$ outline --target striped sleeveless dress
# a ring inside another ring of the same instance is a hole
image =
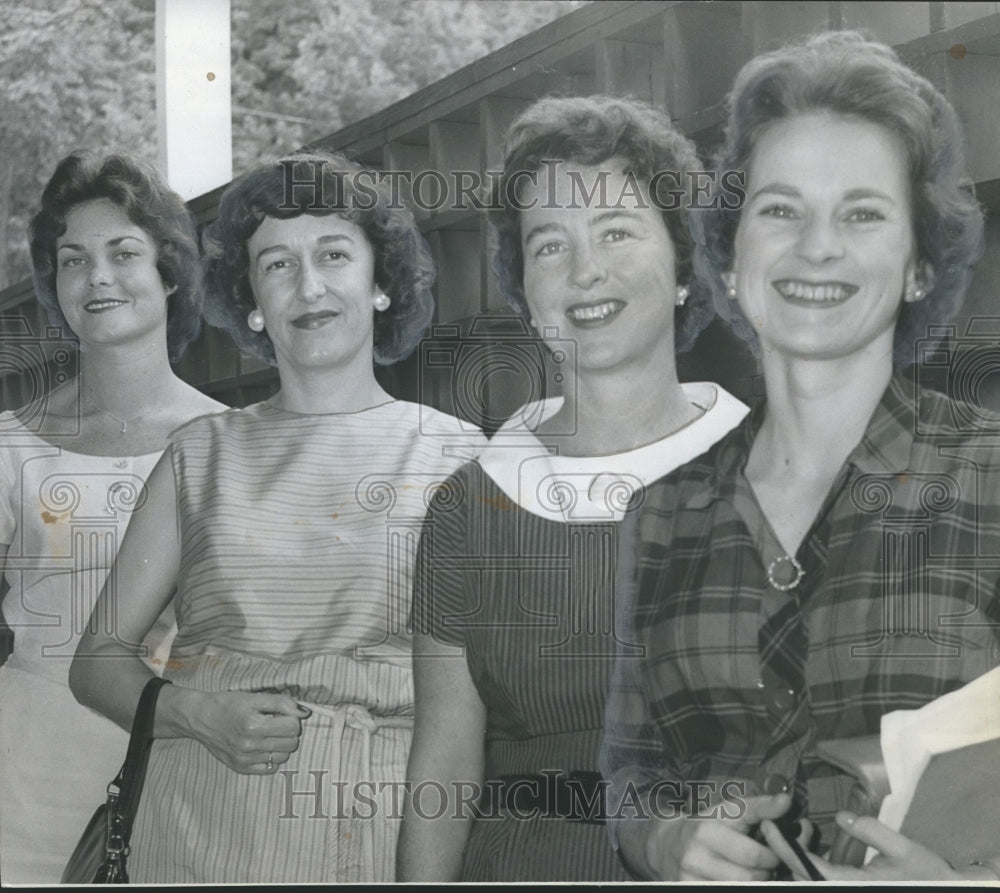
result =
[[[134,882],[391,882],[407,757],[412,734],[413,693],[408,622],[413,559],[427,501],[435,488],[483,442],[481,435],[467,433],[456,419],[415,403],[392,401],[357,413],[302,415],[266,403],[199,419],[176,431],[169,446],[176,481],[182,549],[176,608],[178,630],[165,673],[175,684],[205,690],[273,690],[288,693],[314,711],[303,723],[299,748],[275,775],[251,776],[232,771],[193,738],[156,740],[132,842],[131,874]]]

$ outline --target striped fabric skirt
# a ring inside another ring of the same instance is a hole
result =
[[[299,747],[274,775],[245,775],[231,770],[194,739],[161,739],[154,742],[146,783],[132,841],[130,875],[133,883],[271,883],[294,882],[382,883],[395,880],[395,849],[401,820],[406,764],[412,737],[412,719],[401,717],[377,717],[358,705],[325,706],[307,703],[313,714],[303,721]]]

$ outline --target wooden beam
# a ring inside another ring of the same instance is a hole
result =
[[[374,115],[315,141],[317,145],[360,152],[424,126],[503,88],[591,45],[595,40],[609,36],[641,19],[651,18],[678,4],[682,0],[656,0],[650,3],[639,0],[608,0],[583,7],[436,82]]]
[[[661,46],[647,43],[639,43],[606,38],[596,42],[596,86],[598,92],[621,96],[630,95],[662,108],[666,105],[667,97],[663,50]]]
[[[746,50],[741,28],[749,3],[735,9],[731,4],[698,4],[673,7],[663,15],[661,26],[665,67],[665,91],[667,111],[674,120],[684,120],[721,101],[736,72],[743,63]]]
[[[431,167],[429,151],[429,146],[392,141],[383,146],[383,169],[390,172],[407,171],[415,175]],[[411,187],[412,179],[396,178],[388,183],[390,190],[398,190],[399,198],[411,208],[417,221],[422,223],[430,218],[430,214],[413,203]]]
[[[481,171],[502,171],[502,154],[504,134],[515,117],[526,107],[527,103],[488,94],[479,101],[480,127]],[[506,302],[499,290],[497,280],[492,269],[493,243],[489,227],[483,225],[478,249],[483,259],[479,286],[480,304],[476,309],[483,312],[504,307]]]
[[[1000,36],[1000,13],[994,13],[917,38],[895,47],[901,58],[909,63],[924,56],[947,52],[956,45],[963,45],[972,50],[984,43],[995,43]]]

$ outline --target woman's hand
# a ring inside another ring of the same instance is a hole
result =
[[[892,830],[873,817],[859,817],[849,812],[841,811],[836,816],[837,825],[854,838],[878,850],[878,855],[861,868],[833,864],[817,856],[809,857],[826,880],[864,882],[885,881],[956,880],[964,879],[949,863],[925,847]],[[766,841],[782,861],[791,868],[796,880],[808,880],[808,876],[797,858],[772,823],[764,821],[762,828]]]
[[[177,688],[177,696],[188,703],[176,705],[187,715],[191,735],[208,749],[216,758],[235,771],[246,774],[272,774],[298,748],[302,720],[310,715],[310,711],[285,694],[226,691],[222,692],[202,692]]]
[[[748,797],[745,802],[746,811],[737,818],[700,818],[696,816],[681,819],[657,820],[646,838],[646,858],[655,875],[661,880],[766,881],[779,863],[779,858],[765,845],[751,838],[750,833],[763,819],[778,818],[791,807],[791,797],[785,794]]]

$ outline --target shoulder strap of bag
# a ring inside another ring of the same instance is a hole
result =
[[[153,739],[155,708],[160,689],[171,682],[160,677],[153,677],[146,684],[140,697],[134,718],[125,761],[115,782],[120,791],[116,811],[124,823],[121,829],[126,845],[138,807]]]

